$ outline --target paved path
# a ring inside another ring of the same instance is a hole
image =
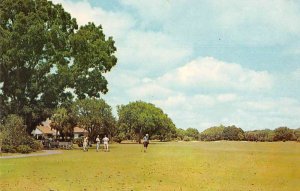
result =
[[[38,153],[24,154],[17,155],[7,156],[0,156],[0,159],[4,159],[19,158],[29,157],[40,156],[44,156],[56,154],[61,154],[62,152],[63,151],[55,150],[43,150],[43,152],[42,153]]]

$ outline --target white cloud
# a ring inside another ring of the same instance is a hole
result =
[[[125,38],[126,42],[119,48],[118,53],[121,62],[127,64],[122,66],[128,68],[133,68],[147,74],[157,72],[159,73],[168,69],[172,68],[182,61],[191,54],[190,48],[184,47],[173,39],[162,33],[158,32],[130,31]]]
[[[164,1],[159,0],[153,1],[143,1],[127,0],[121,2],[135,8],[141,18],[141,25],[145,25],[150,26],[154,24],[158,25],[167,32],[180,38],[185,34],[184,38],[182,42],[185,43],[197,44],[199,43],[205,46],[210,46],[214,44],[220,44],[219,39],[220,37],[224,46],[229,46],[236,43],[249,46],[264,45],[272,45],[283,44],[291,41],[295,37],[299,37],[300,31],[300,22],[299,24],[300,11],[297,1],[275,0],[274,1],[260,0],[243,1],[237,0],[221,0],[217,1],[205,0],[200,1],[196,0]]]
[[[148,100],[149,98],[153,99],[157,97],[158,96],[162,98],[172,94],[172,91],[166,88],[159,85],[160,84],[148,83],[142,83],[141,85],[133,87],[126,91],[127,93],[130,97],[134,97],[137,99],[141,99]]]
[[[226,126],[231,125],[235,125],[244,129],[244,130],[263,129],[268,128],[273,129],[282,126],[287,126],[291,128],[298,128],[300,123],[300,103],[298,100],[289,98],[260,98],[252,96],[253,97],[243,97],[240,94],[240,98],[232,102],[223,102],[223,100],[219,100],[219,98],[225,96],[221,94],[201,94],[189,96],[177,94],[164,99],[152,101],[158,106],[164,109],[174,121],[179,128],[193,127],[199,129],[200,131],[213,126],[222,124]]]
[[[221,102],[231,102],[236,100],[237,99],[237,95],[236,94],[228,93],[226,94],[221,94],[217,96],[217,100]]]
[[[228,32],[228,35],[232,35],[233,39],[249,44],[270,44],[285,43],[287,39],[290,39],[291,35],[299,36],[300,29],[299,18],[300,16],[299,7],[297,7],[296,2],[283,0],[265,1],[257,0],[247,1],[227,0],[225,1],[212,1],[214,8],[218,11],[217,24],[223,29]]]
[[[296,69],[296,70],[292,72],[292,77],[295,79],[300,81],[300,68]]]
[[[111,36],[119,40],[128,33],[131,28],[135,26],[136,22],[134,18],[124,12],[117,12],[107,11],[99,7],[92,7],[88,1],[82,1],[74,2],[70,0],[53,0],[54,3],[58,3],[62,4],[65,10],[70,13],[72,17],[76,18],[79,25],[84,25],[89,22],[93,22],[98,25],[101,24],[106,35]]]
[[[247,91],[268,90],[272,88],[273,80],[271,74],[265,71],[256,71],[244,68],[237,64],[223,62],[216,59],[209,57],[194,60],[183,66],[175,70],[164,75],[160,80],[167,84],[178,84],[178,86],[186,87],[199,88],[214,88],[231,89],[242,90]]]

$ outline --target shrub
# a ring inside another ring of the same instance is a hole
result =
[[[122,141],[122,140],[119,136],[115,136],[114,138],[113,136],[113,141],[119,143],[123,142]]]
[[[5,153],[16,153],[17,151],[13,146],[9,145],[2,145],[1,151]]]
[[[43,149],[43,144],[40,142],[29,136],[24,136],[21,142],[21,145],[26,145],[30,147],[32,151],[37,151]]]
[[[274,131],[274,140],[277,141],[288,141],[292,139],[293,135],[293,131],[287,127],[278,127],[280,128],[276,128]]]
[[[18,151],[17,147],[20,145],[26,145],[30,148],[30,152],[42,149],[42,147],[40,143],[39,143],[32,137],[27,134],[22,118],[18,116],[14,115],[11,115],[6,118],[5,122],[1,127],[1,137],[2,143],[4,147],[4,151],[2,152],[14,152]]]
[[[185,136],[184,135],[183,141],[191,141],[193,139],[191,137]]]
[[[152,135],[151,138],[153,140],[160,140],[160,135]]]
[[[43,148],[43,144],[39,141],[34,141],[30,146],[33,151],[36,151],[44,149]]]
[[[76,144],[80,147],[84,146],[83,145],[83,137],[81,137],[73,139],[73,144]]]
[[[32,149],[27,145],[19,145],[17,148],[17,150],[18,152],[23,154],[32,152]]]
[[[113,141],[119,143],[120,143],[124,140],[126,139],[126,135],[125,134],[121,132],[122,133],[120,133],[117,135],[113,137]]]

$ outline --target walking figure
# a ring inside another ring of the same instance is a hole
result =
[[[83,151],[88,151],[88,137],[86,136],[83,141]]]
[[[146,152],[149,142],[149,136],[150,135],[146,134],[143,139],[144,151],[145,152]]]
[[[107,138],[106,134],[104,138],[103,137],[104,151],[109,151],[109,145],[108,147],[109,138]]]
[[[100,146],[100,141],[99,134],[96,139],[96,150],[98,153]]]

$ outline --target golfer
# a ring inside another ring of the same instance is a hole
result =
[[[83,141],[83,151],[88,151],[88,137],[86,136]]]
[[[149,142],[149,136],[150,135],[146,134],[143,139],[144,151],[145,152],[146,152]]]
[[[104,151],[109,151],[108,145],[109,139],[110,138],[107,138],[106,134],[104,138],[103,137]]]
[[[96,150],[98,153],[100,146],[100,141],[99,134],[96,139]]]

